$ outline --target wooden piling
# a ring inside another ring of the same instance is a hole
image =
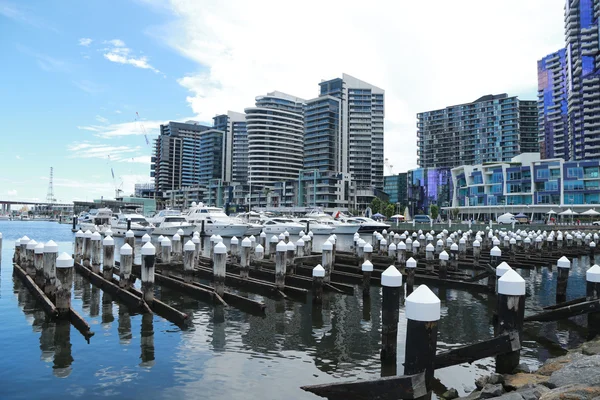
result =
[[[221,241],[214,246],[213,265],[213,280],[215,291],[219,296],[223,297],[225,284],[226,272],[227,252],[227,248]]]
[[[406,262],[406,272],[407,276],[406,281],[406,294],[409,295],[413,292],[415,275],[416,270],[417,266],[417,261],[412,257],[410,257]]]
[[[91,241],[92,231],[88,230],[84,232],[83,237],[83,245],[82,262],[85,267],[90,267],[91,251]]]
[[[201,240],[198,234],[197,236],[195,231],[194,235],[191,240],[194,244],[195,248],[194,255],[194,262],[196,261],[201,253]]]
[[[128,227],[128,229],[125,234],[125,237],[124,242],[128,244],[132,249],[132,255],[134,260],[135,258],[135,236],[133,231]]]
[[[522,337],[522,333],[525,303],[525,280],[515,271],[511,269],[505,273],[498,281],[498,308],[497,313],[498,319],[496,336],[513,331],[519,332],[519,337]],[[520,355],[519,351],[515,351],[496,356],[496,372],[501,374],[512,373],[519,363],[520,359]]]
[[[277,243],[278,245],[279,240],[277,236],[273,235],[270,240],[269,243],[268,251],[265,255],[272,260],[276,259],[275,258]]]
[[[294,261],[296,250],[295,242],[291,241],[286,244],[286,274],[290,275],[295,273]],[[332,265],[334,264],[332,261]]]
[[[191,283],[193,280],[193,273],[195,265],[195,255],[196,247],[193,241],[189,240],[184,246],[183,251],[183,277],[185,283]]]
[[[367,297],[370,296],[370,292],[371,278],[373,270],[373,265],[370,261],[366,260],[362,265],[361,268],[363,275],[363,282],[362,289],[363,297]]]
[[[472,245],[473,257],[474,262],[474,266],[479,266],[479,262],[481,251],[481,244],[479,240],[475,240]]]
[[[264,258],[264,247],[260,244],[258,244],[255,249],[254,251],[255,253],[255,259],[258,260],[263,260]]]
[[[594,265],[586,271],[586,301],[598,300],[600,297],[600,266]],[[588,340],[596,336],[600,333],[600,313],[596,312],[592,312],[587,315],[588,321]]]
[[[56,259],[56,287],[55,304],[59,314],[59,317],[69,318],[71,303],[71,291],[73,280],[74,261],[68,253],[64,252]]]
[[[132,276],[133,256],[133,250],[129,244],[125,243],[120,249],[119,254],[120,252],[120,274],[119,287],[124,289],[128,289],[131,287],[134,280]]]
[[[444,250],[439,255],[439,266],[438,275],[440,280],[444,280],[447,279],[447,269],[449,257],[448,253]]]
[[[458,253],[459,259],[464,260],[466,257],[467,245],[466,240],[465,238],[461,238],[459,239],[458,248]]]
[[[329,283],[331,279],[331,273],[333,269],[332,253],[333,249],[333,244],[328,240],[326,240],[322,247],[322,262],[321,264],[325,270],[325,277],[324,279],[325,283]],[[365,259],[367,253],[366,248],[371,245],[365,245],[364,249]],[[369,256],[371,255],[371,252],[368,252]]]
[[[90,250],[90,263],[93,273],[100,273],[100,269],[102,252],[102,238],[99,232],[95,231],[91,236],[90,241],[91,252]]]
[[[36,270],[34,265],[34,261],[35,247],[37,246],[37,242],[32,239],[27,243],[26,248],[26,254],[25,269],[28,275],[34,280],[36,274]]]
[[[113,276],[113,269],[115,266],[115,244],[114,239],[110,236],[106,236],[102,242],[103,252],[102,265],[102,269],[103,277],[108,280],[112,280]]]
[[[245,237],[242,241],[241,247],[241,251],[240,266],[241,266],[240,273],[241,278],[246,279],[248,278],[251,258],[251,248],[252,244],[249,238]]]
[[[499,263],[501,258],[502,252],[498,246],[494,246],[490,251],[490,259],[491,267],[495,270]],[[496,292],[496,274],[492,272],[488,277],[487,285],[491,292]]]
[[[414,240],[412,244],[413,255],[418,258],[421,247],[420,244],[418,240]]]
[[[58,254],[58,246],[54,241],[50,240],[44,246],[44,259],[43,263],[44,277],[44,292],[48,297],[54,298],[56,290],[56,262]]]
[[[438,323],[440,319],[441,309],[441,303],[438,297],[425,285],[420,285],[413,293],[406,298],[406,308],[407,326],[405,348],[404,374],[409,375],[421,373],[425,372],[425,381],[427,390],[427,394],[420,399],[430,399],[434,375],[437,344]]]
[[[43,268],[44,254],[44,247],[45,247],[43,243],[38,243],[34,249],[34,260],[35,278],[35,282],[40,288],[44,286],[44,272]]]
[[[280,241],[276,246],[275,267],[275,284],[278,290],[283,290],[285,286],[286,262],[286,257],[287,245],[284,241]],[[327,268],[326,271],[326,279],[327,277]]]
[[[435,249],[433,245],[429,243],[426,247],[426,271],[432,273],[434,270],[434,253]]]
[[[148,241],[141,249],[142,264],[141,269],[141,285],[144,301],[151,302],[154,300],[155,261],[156,257],[155,252],[155,247]],[[190,253],[191,257],[193,257],[193,248]]]
[[[394,260],[396,257],[397,248],[396,244],[392,243],[390,243],[388,247],[388,257],[389,257]]]
[[[266,249],[267,245],[266,239],[267,239],[266,233],[263,231],[262,231],[259,236],[259,244],[264,248],[262,249]]]
[[[240,260],[240,256],[238,247],[239,243],[239,239],[235,236],[233,236],[230,241],[230,252],[231,258],[234,263],[236,263]]]
[[[161,262],[164,263],[171,263],[171,253],[172,245],[171,240],[167,237],[166,237],[160,242],[161,250]]]
[[[570,260],[564,256],[557,261],[558,272],[557,270],[556,296],[556,302],[558,303],[566,301],[566,296],[567,290],[568,280],[571,264]]]
[[[400,300],[400,293],[402,286],[402,275],[394,266],[390,266],[381,274],[382,296],[382,341],[380,357],[383,364],[395,364],[397,356],[397,340]]]
[[[452,243],[450,247],[450,267],[452,271],[458,271],[459,253],[459,247],[456,243]]]
[[[182,244],[181,237],[180,235],[176,233],[171,239],[172,243],[172,261],[173,261],[177,262],[182,260]]]
[[[400,241],[397,246],[397,260],[398,264],[401,268],[401,269],[405,266],[406,260],[406,244],[402,241]]]

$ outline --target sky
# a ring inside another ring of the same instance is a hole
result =
[[[276,90],[307,99],[318,97],[318,82],[348,74],[385,89],[385,154],[396,173],[416,167],[416,113],[475,100],[483,95],[505,93],[527,99],[537,99],[537,60],[563,47],[563,0],[518,0],[488,1],[475,0],[381,1],[307,1],[117,0],[0,0],[0,47],[3,57],[0,79],[0,200],[45,201],[52,167],[54,196],[60,202],[113,197],[117,188],[131,195],[135,183],[149,183],[151,146],[162,122],[194,120],[211,124],[213,116],[254,106],[254,97]]]

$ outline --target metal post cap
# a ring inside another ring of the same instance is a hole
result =
[[[439,259],[442,260],[447,260],[445,261],[449,260],[449,255],[446,251],[442,251],[439,255]]]
[[[320,264],[313,268],[312,272],[312,276],[315,277],[324,277],[325,275],[325,270]]]
[[[51,240],[47,242],[44,247],[44,253],[58,253],[58,245],[53,241]]]
[[[364,245],[363,252],[368,253],[372,253],[373,249],[372,245],[368,243],[367,243]]]
[[[285,240],[285,237],[283,233],[280,233],[278,237],[278,241]]]
[[[498,283],[498,293],[503,295],[516,296],[521,296],[525,295],[526,291],[525,286],[525,280],[514,270],[510,268],[503,276],[499,278]]]
[[[288,230],[284,231],[284,233],[283,233],[285,237],[289,237],[289,235],[290,235],[288,231],[286,231]]]
[[[412,244],[413,248],[418,248],[420,247],[420,243],[418,241],[414,241]]]
[[[494,246],[490,251],[490,256],[495,257],[500,257],[502,254],[501,249],[496,246]]]
[[[508,270],[512,269],[509,264],[503,261],[504,262],[500,263],[496,269],[496,276],[500,277],[504,275]]]
[[[406,298],[406,312],[405,312],[407,319],[415,321],[428,322],[439,321],[441,312],[441,303],[438,297],[425,285],[421,285]]]
[[[480,242],[479,240],[475,240],[472,245],[474,246],[472,247],[480,247],[481,245],[480,246]]]
[[[194,244],[199,244],[201,240],[200,240],[199,236],[193,236],[192,239],[191,239]]]
[[[301,230],[299,234],[299,237],[301,237],[305,235],[305,234],[304,230]]]
[[[162,242],[162,241],[165,237],[166,236],[160,235],[158,238],[158,243]]]
[[[600,283],[600,267],[596,264],[589,268],[586,272],[586,281],[590,282],[599,283]]]
[[[247,248],[251,247],[252,243],[250,239],[247,237],[243,239],[241,245],[243,247],[247,247]]]
[[[38,243],[34,240],[32,239],[27,243],[26,248],[28,250],[34,250]]]
[[[84,238],[91,238],[92,234],[93,233],[89,230],[88,230],[84,232]]]
[[[44,247],[45,247],[43,243],[39,243],[35,246],[34,251],[34,253],[37,254],[43,254],[44,252]]]
[[[106,236],[103,241],[103,246],[114,246],[115,242],[112,236]]]
[[[295,251],[296,247],[294,243],[291,241],[287,243],[287,251]]]
[[[391,251],[395,251],[397,248],[395,244],[393,243],[391,243],[388,247],[389,250]]]
[[[264,231],[260,233],[260,237],[262,238],[266,238],[266,234]]]
[[[304,240],[300,239],[296,241],[296,246],[299,247],[304,247],[305,243],[304,244]]]
[[[196,247],[193,241],[192,240],[188,240],[185,244],[184,247],[184,251],[195,251],[195,247]]]
[[[278,243],[279,240],[277,236],[275,235],[273,235],[270,240],[271,243]]]
[[[56,261],[56,268],[69,268],[74,266],[74,261],[72,257],[67,253],[63,251],[58,257]]]
[[[216,254],[225,254],[227,253],[227,249],[223,242],[220,242],[215,245],[214,252]]]
[[[76,238],[80,238],[84,237],[84,233],[81,229],[77,231],[75,235]]]
[[[509,242],[511,245],[514,244],[516,244],[517,240],[515,238],[511,238]]]
[[[168,239],[170,238],[165,237],[160,243],[162,247],[171,247],[172,245],[171,240]]]
[[[399,250],[406,250],[406,244],[402,241],[398,243],[397,248]]]
[[[322,248],[323,251],[332,251],[333,249],[333,244],[328,240],[326,240],[323,245]],[[367,245],[365,245],[364,250],[366,252],[370,252],[366,250]],[[372,252],[372,248],[371,246],[371,250]]]
[[[149,242],[148,242],[142,246],[141,250],[141,254],[144,255],[155,255],[156,251],[155,246],[154,246]]]
[[[128,238],[134,237],[135,236],[133,231],[132,230],[128,230],[125,235]]]
[[[184,233],[183,229],[179,228],[181,229],[178,229],[176,233],[181,236],[185,235],[184,234]]]
[[[458,250],[458,245],[455,243],[454,243],[450,246],[450,250],[453,251],[458,251],[459,249]]]
[[[394,265],[390,265],[381,275],[381,285],[385,287],[402,287],[402,275]]]
[[[255,253],[264,253],[264,247],[260,244],[255,247]]]
[[[430,242],[428,245],[427,243],[426,250],[428,252],[432,252],[436,249],[435,248]]]
[[[91,236],[91,240],[96,241],[100,241],[102,238],[99,232],[95,231],[97,232],[94,232]]]
[[[381,239],[380,241],[380,245],[384,246],[387,245],[387,240],[385,239]]]
[[[131,255],[133,254],[133,250],[131,246],[129,244],[125,243],[120,249],[120,255]]]
[[[235,236],[233,236],[230,241],[230,244],[233,245],[237,245],[239,242],[238,238]]]
[[[412,257],[410,257],[406,262],[406,268],[416,268],[417,266],[417,261]]]
[[[174,236],[173,234],[172,241],[180,241],[181,239],[180,235],[176,233]]]
[[[151,240],[151,239],[150,235],[146,234],[145,233],[142,237],[142,242],[145,243],[150,242]]]
[[[287,251],[287,245],[284,241],[280,241],[277,245],[276,247],[276,251],[279,252],[283,252]]]
[[[564,256],[557,261],[557,267],[562,268],[569,268],[571,267],[571,263],[569,259]]]

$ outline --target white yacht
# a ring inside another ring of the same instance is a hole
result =
[[[135,213],[119,213],[117,217],[113,216],[111,220],[111,229],[113,233],[113,236],[124,236],[127,231],[128,220],[131,220],[130,229],[134,232],[134,236],[141,237],[145,234],[151,234],[154,228],[151,226],[143,215]]]
[[[10,221],[10,216],[8,215],[4,215],[0,214],[0,221]]]
[[[306,217],[313,219],[317,221],[322,224],[332,226],[334,229],[332,233],[335,234],[352,234],[352,235],[358,231],[360,227],[360,224],[343,222],[335,219],[331,216],[322,212],[311,212],[306,215]]]
[[[325,224],[313,218],[303,217],[295,219],[295,221],[301,224],[305,227],[306,232],[312,231],[314,235],[315,234],[320,235],[325,235],[332,234],[335,229],[332,225]]]
[[[180,214],[181,215],[166,215],[161,218],[153,218],[154,222],[151,223],[151,226],[154,226],[152,233],[154,235],[174,236],[180,229],[183,230],[185,236],[191,236],[196,229],[195,225],[188,222],[184,216]]]
[[[284,233],[286,231],[291,235],[297,235],[307,226],[300,223],[296,222],[290,218],[284,217],[273,217],[265,219],[263,223],[264,227],[263,229],[266,234],[269,235]]]
[[[195,229],[200,231],[204,227],[204,234],[210,236],[214,234],[226,237],[236,236],[241,237],[248,231],[249,225],[240,220],[227,216],[222,208],[205,206],[202,202],[197,204],[194,202],[185,216],[187,222],[195,225]]]
[[[111,209],[107,208],[102,208],[100,209],[94,209],[94,213],[87,214],[87,216],[92,218],[87,218],[80,220],[79,228],[84,231],[89,230],[92,232],[98,231],[102,233],[110,227],[111,227],[111,221],[113,217],[113,213]]]
[[[247,236],[252,235],[258,235],[262,232],[263,226],[260,222],[260,214],[252,211],[238,214],[234,217],[238,219],[242,222],[247,224],[249,227],[246,233]]]
[[[355,224],[359,225],[358,232],[362,232],[367,233],[377,231],[381,231],[384,229],[389,229],[390,225],[384,223],[378,222],[370,218],[366,217],[350,217],[343,220],[343,221],[348,223]]]

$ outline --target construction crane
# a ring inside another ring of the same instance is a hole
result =
[[[392,175],[394,174],[393,169],[393,165],[390,164],[388,158],[385,158],[385,159],[384,163],[386,168],[387,168],[390,175]]]
[[[141,132],[143,133],[147,145],[150,145],[149,139],[148,138],[147,133],[139,115],[139,114],[136,110],[136,122],[139,123]]]

